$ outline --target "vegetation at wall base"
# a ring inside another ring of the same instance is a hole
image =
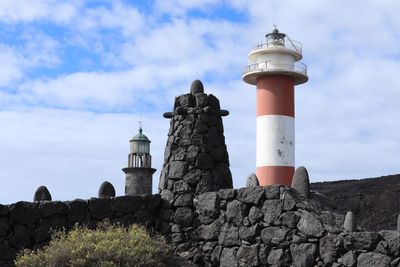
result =
[[[49,244],[42,249],[35,251],[29,250],[25,250],[20,253],[15,261],[16,267],[69,266],[99,266],[103,267],[114,266],[137,266],[156,267],[168,266],[168,262],[172,259],[172,249],[168,246],[163,238],[159,236],[151,237],[144,228],[137,225],[133,225],[127,228],[117,225],[113,225],[108,222],[102,222],[95,230],[80,226],[76,226],[68,233],[61,231],[54,233]]]

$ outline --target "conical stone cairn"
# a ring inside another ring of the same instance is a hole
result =
[[[222,116],[227,116],[229,112],[220,108],[219,100],[213,95],[204,93],[204,88],[201,81],[195,80],[191,86],[190,93],[181,95],[175,98],[173,111],[164,113],[164,117],[170,119],[170,127],[165,151],[163,168],[161,172],[159,187],[162,198],[168,198],[171,203],[176,199],[180,202],[175,205],[186,206],[192,205],[191,201],[184,201],[191,199],[195,195],[226,188],[232,188],[232,179],[229,167],[229,159],[225,140],[222,120]]]

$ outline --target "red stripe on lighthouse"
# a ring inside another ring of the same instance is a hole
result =
[[[265,166],[263,167],[257,167],[256,170],[256,175],[258,179],[261,186],[270,185],[276,184],[291,185],[293,176],[295,171],[295,167],[285,166]]]
[[[257,90],[256,97],[257,101],[256,108],[256,116],[267,115],[284,115],[294,117],[295,112],[294,109],[294,82],[293,77],[285,75],[264,75],[257,80]]]

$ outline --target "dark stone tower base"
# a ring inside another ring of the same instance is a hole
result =
[[[152,195],[152,176],[156,170],[152,168],[124,168],[123,170],[126,175],[125,191],[125,195]]]

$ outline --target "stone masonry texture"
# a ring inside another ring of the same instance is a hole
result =
[[[125,225],[136,223],[146,226],[151,232],[158,232],[166,236],[186,266],[400,266],[400,233],[393,230],[382,230],[378,232],[359,231],[349,233],[342,229],[344,216],[331,210],[319,202],[312,192],[310,199],[304,201],[293,188],[282,186],[270,186],[235,189],[222,189],[186,198],[184,193],[179,195],[183,206],[169,206],[165,209],[160,195],[140,196],[124,196],[112,198],[92,198],[88,200],[25,202],[19,202],[9,205],[0,205],[0,266],[13,266],[12,262],[19,250],[25,248],[39,248],[48,242],[50,229],[70,228],[76,223],[86,224],[93,228],[100,221],[107,218]]]
[[[164,162],[160,178],[159,189],[162,197],[171,192],[175,196],[184,194],[191,195],[198,195],[205,192],[214,191],[225,188],[232,188],[232,178],[229,166],[229,159],[223,131],[223,125],[221,116],[225,114],[221,110],[219,100],[214,96],[203,93],[202,90],[194,90],[192,84],[192,92],[196,92],[196,94],[189,93],[176,97],[173,112],[170,113],[170,129],[168,135],[164,156]],[[194,81],[195,88],[202,86],[200,81]]]
[[[26,248],[32,249],[42,247],[49,242],[51,230],[71,229],[76,224],[87,225],[93,229],[99,221],[107,219],[114,223],[119,223],[123,225],[139,224],[145,226],[149,231],[153,232],[158,224],[158,215],[160,203],[160,195],[150,195],[141,197],[137,196],[125,196],[105,198],[92,198],[88,200],[77,199],[64,202],[60,201],[20,202],[8,205],[0,205],[0,266],[13,266],[12,262],[15,258],[19,250]]]

